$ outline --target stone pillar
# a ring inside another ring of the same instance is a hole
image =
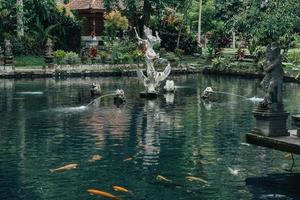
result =
[[[11,66],[13,65],[13,61],[12,46],[10,40],[6,39],[4,41],[4,65],[7,66]]]
[[[49,66],[47,67],[52,68],[53,66],[54,57],[53,54],[53,44],[51,39],[49,38],[48,38],[46,43],[45,46],[44,59],[46,66]]]

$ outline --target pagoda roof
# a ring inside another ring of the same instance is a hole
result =
[[[67,4],[66,7],[72,10],[104,10],[103,1],[101,0],[73,0]]]

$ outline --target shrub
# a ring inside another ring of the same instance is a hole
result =
[[[227,62],[226,58],[222,57],[217,57],[213,59],[212,60],[212,64],[214,68],[220,69],[224,69],[228,67],[229,65],[228,60]]]
[[[128,29],[128,20],[124,15],[123,17],[119,11],[117,11],[113,10],[104,16],[105,20],[104,27],[105,25],[105,30],[108,37],[113,38],[117,35],[119,31],[123,31]]]
[[[296,65],[299,65],[300,63],[300,49],[292,49],[294,50],[290,50],[290,52],[288,54],[288,61]]]
[[[169,61],[170,62],[179,62],[180,60],[180,59],[176,54],[172,52],[167,52],[169,53],[166,53],[163,57]]]
[[[53,54],[55,61],[57,64],[63,64],[63,61],[66,56],[66,52],[62,50],[56,50],[58,51],[54,51]]]
[[[105,63],[106,63],[107,59],[108,59],[109,55],[108,53],[104,51],[100,51],[99,54],[100,57],[102,62]]]
[[[77,53],[73,52],[67,52],[63,60],[65,60],[62,62],[72,65],[80,63],[80,59]]]

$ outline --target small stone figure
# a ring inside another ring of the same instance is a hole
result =
[[[45,50],[44,55],[45,63],[48,65],[54,64],[53,63],[54,58],[53,53],[53,44],[51,39],[49,38],[48,38],[45,45]]]
[[[4,42],[4,64],[7,66],[11,66],[13,63],[12,45],[10,41],[11,40],[5,39]]]
[[[91,95],[91,97],[99,96],[101,93],[101,88],[99,84],[93,83],[92,82],[92,86],[90,91]]]
[[[212,94],[214,92],[212,88],[211,87],[207,87],[203,92],[201,95],[201,98],[204,99],[209,99],[209,98]]]
[[[171,93],[175,92],[175,85],[173,80],[167,80],[165,85],[164,88],[165,91]]]
[[[274,43],[270,46],[268,46],[267,51],[267,64],[264,68],[266,74],[261,84],[262,87],[266,93],[264,100],[260,103],[259,108],[259,109],[271,111],[282,111],[283,109],[282,96],[282,88],[284,72],[282,66],[282,59],[280,53],[280,48]]]
[[[118,106],[126,102],[125,95],[124,91],[120,89],[119,89],[117,90],[116,91],[116,96],[114,98],[114,104],[116,104]]]

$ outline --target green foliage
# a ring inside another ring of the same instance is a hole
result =
[[[212,60],[212,64],[214,68],[218,68],[218,69],[222,67],[224,68],[225,66],[226,68],[228,63],[226,62],[226,58],[220,56],[220,57],[213,58]]]
[[[44,58],[40,56],[17,56],[15,57],[14,58],[14,65],[18,67],[23,66],[31,66],[29,67],[36,66],[41,66],[45,65],[44,60]]]
[[[16,6],[16,1],[0,1],[0,38],[7,38],[11,39],[14,52],[18,55],[22,54],[26,55],[30,54],[41,55],[44,49],[44,42],[46,38],[53,38],[54,40],[55,47],[59,49],[69,50],[73,50],[77,51],[80,47],[80,41],[81,27],[79,21],[71,15],[69,11],[56,5],[56,1],[50,0],[45,0],[41,1],[37,0],[27,0],[23,1],[24,15],[23,20],[25,32],[25,37],[18,39],[16,33],[17,29],[16,24],[16,17],[19,10]]]
[[[294,50],[290,50],[288,54],[288,61],[296,65],[300,65],[300,49],[292,49]]]
[[[77,53],[73,52],[67,52],[63,60],[63,64],[64,63],[71,65],[78,64],[80,63],[80,59]]]
[[[56,50],[58,51],[54,51],[53,54],[55,61],[55,63],[59,64],[63,64],[63,62],[65,58],[67,53],[65,51],[61,50]]]
[[[114,40],[107,39],[105,43],[109,53],[110,53],[111,61],[113,63],[122,63],[135,62],[140,60],[142,56],[139,52],[137,48],[137,45],[135,41],[133,41],[126,36],[122,37],[124,38],[117,38]]]
[[[244,33],[248,37],[255,38],[260,45],[267,45],[273,42],[278,42],[281,37],[292,36],[296,29],[299,24],[300,12],[299,14],[300,6],[298,0],[288,0],[284,1],[270,1],[265,5],[263,7],[260,1],[251,2],[246,0],[243,5],[244,11],[239,14],[237,18],[237,27],[239,31]]]
[[[128,20],[124,15],[123,17],[119,11],[112,10],[114,11],[112,11],[105,15],[105,23],[104,23],[106,35],[107,36],[113,39],[114,38],[118,35],[118,32],[120,32],[124,31],[128,29]]]
[[[180,58],[174,53],[172,52],[168,52],[162,57],[168,60],[170,62],[178,63],[180,60]]]

